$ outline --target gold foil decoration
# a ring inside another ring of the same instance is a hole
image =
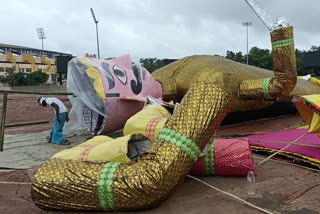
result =
[[[113,201],[115,210],[139,210],[154,207],[170,196],[174,190],[175,186],[181,183],[190,170],[194,162],[188,154],[178,147],[163,140],[157,140],[151,146],[137,161],[125,164],[121,164],[117,169],[113,179]],[[98,188],[99,175],[105,163],[83,162],[76,160],[67,160],[51,159],[42,165],[33,179],[32,190],[32,198],[36,205],[44,209],[81,210],[101,210],[99,203]],[[192,140],[202,150],[209,141],[218,126],[223,119],[229,106],[231,97],[230,91],[224,83],[218,85],[219,81],[228,79],[228,75],[221,73],[210,74],[204,73],[192,86],[165,126],[165,128],[174,130],[184,135]]]
[[[32,182],[31,196],[33,201],[39,208],[46,209],[75,210],[99,210],[100,208],[99,203],[98,188],[97,186],[101,171],[105,163],[92,162],[75,160],[49,159],[39,168]]]

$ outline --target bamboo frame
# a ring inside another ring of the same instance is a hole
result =
[[[6,118],[6,114],[7,102],[7,98],[8,94],[6,93],[4,93],[3,96],[2,114],[1,124],[0,135],[0,151],[3,151],[4,139],[5,122]]]

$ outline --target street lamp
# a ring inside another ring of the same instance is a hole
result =
[[[43,44],[43,39],[47,39],[46,38],[43,28],[36,28],[36,30],[38,34],[38,38],[42,40],[42,50],[44,50],[43,47],[44,49]]]
[[[96,25],[96,29],[97,41],[97,45],[98,59],[100,59],[99,46],[98,31],[98,21],[97,21],[94,13],[92,8],[90,8],[90,10],[92,14],[93,19]]]
[[[243,21],[242,26],[246,26],[247,28],[247,65],[248,63],[248,57],[249,59],[248,50],[248,27],[251,26],[252,26],[252,22],[250,22],[246,21],[248,22],[244,22]]]

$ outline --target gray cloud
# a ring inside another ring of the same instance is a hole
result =
[[[44,42],[45,49],[54,51],[67,52],[80,56],[86,53],[96,53],[96,38],[95,27],[89,9],[93,8],[99,23],[100,54],[102,58],[117,56],[128,53],[132,55],[135,61],[146,57],[169,58],[178,58],[195,54],[217,54],[224,55],[229,50],[246,52],[246,29],[240,24],[244,21],[252,21],[253,25],[249,31],[249,40],[250,46],[256,46],[270,49],[270,40],[269,32],[249,7],[244,0],[197,0],[178,0],[174,1],[164,0],[125,0],[93,1],[76,0],[63,1],[31,0],[27,1],[17,0],[5,1],[1,0],[0,15],[2,22],[0,37],[0,43],[12,44],[36,48],[41,48],[41,42],[37,37],[35,28],[40,27],[44,28],[47,38]],[[292,20],[294,26],[296,47],[300,49],[309,49],[311,45],[320,45],[320,30],[317,26],[319,25],[320,4],[318,0],[301,1],[283,0],[270,0],[266,1],[258,0],[257,2],[276,18],[282,16]]]

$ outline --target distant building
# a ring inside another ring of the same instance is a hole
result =
[[[320,51],[314,51],[312,52],[305,52],[304,55],[304,65],[305,69],[307,69],[309,74],[315,74],[319,76],[320,76]]]
[[[48,74],[49,78],[46,84],[56,84],[58,79],[57,73],[60,75],[60,84],[64,72],[66,73],[65,65],[60,64],[65,64],[69,61],[63,59],[67,58],[70,60],[73,56],[70,54],[56,52],[37,49],[19,46],[3,44],[0,44],[0,77],[4,77],[10,73],[16,73],[20,72],[25,73],[30,73],[39,70]],[[57,58],[59,58],[58,62],[60,66],[57,66]]]
[[[85,57],[92,58],[97,58],[96,55],[97,54],[93,54],[85,53]]]

